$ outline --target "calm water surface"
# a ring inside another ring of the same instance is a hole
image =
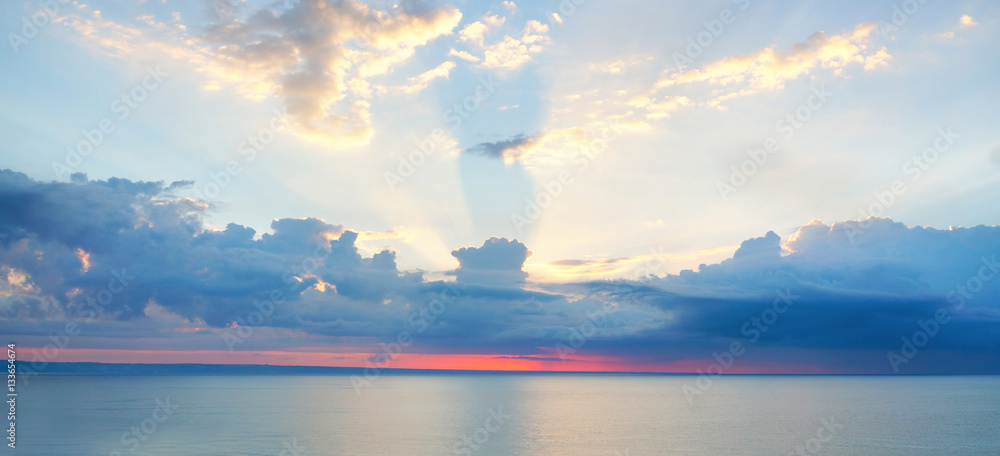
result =
[[[578,375],[384,375],[358,391],[347,376],[34,377],[19,389],[17,451],[2,448],[0,454],[41,455],[540,455],[769,455],[802,454],[845,455],[1000,455],[1000,377],[828,377],[738,376],[721,378],[691,404],[681,390],[695,378],[682,376]]]

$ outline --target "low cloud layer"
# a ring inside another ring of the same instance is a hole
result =
[[[541,359],[561,358],[561,347],[574,347],[574,356],[586,354],[626,361],[633,367],[695,365],[739,340],[751,348],[739,362],[747,368],[763,366],[792,371],[893,372],[886,354],[900,351],[904,341],[942,313],[947,317],[916,355],[897,365],[911,372],[996,372],[1000,346],[999,227],[937,229],[905,226],[887,219],[807,224],[784,243],[774,232],[744,242],[729,260],[672,275],[637,281],[584,281],[562,284],[531,283],[521,267],[532,252],[522,242],[492,237],[481,246],[456,248],[455,282],[430,281],[420,272],[399,271],[392,250],[362,256],[357,247],[358,232],[314,218],[275,220],[266,234],[232,223],[222,230],[207,230],[203,221],[211,206],[180,196],[188,183],[135,182],[123,179],[92,181],[77,173],[71,182],[41,182],[10,170],[0,172],[0,329],[28,345],[60,330],[66,321],[76,321],[86,334],[75,342],[80,348],[147,349],[221,349],[224,332],[249,324],[259,331],[239,349],[322,347],[329,351],[366,350],[413,327],[413,315],[443,296],[448,296],[413,346],[413,352],[486,354]],[[246,322],[253,310],[274,305],[265,321]]]

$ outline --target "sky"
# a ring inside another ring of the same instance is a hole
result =
[[[986,1],[662,1],[311,1],[169,0],[75,2],[5,2],[0,8],[0,201],[0,332],[23,347],[28,361],[181,362],[474,369],[754,373],[1000,373],[1000,288],[992,278],[998,273],[1000,169],[998,24],[1000,5]]]

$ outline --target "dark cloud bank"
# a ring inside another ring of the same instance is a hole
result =
[[[959,228],[944,230],[905,226],[887,219],[804,225],[786,244],[774,233],[745,241],[731,259],[675,274],[632,281],[541,284],[529,282],[521,266],[532,253],[520,242],[492,237],[480,247],[462,247],[451,253],[459,261],[454,283],[427,280],[421,272],[400,271],[390,250],[364,258],[356,248],[357,233],[315,218],[274,220],[269,234],[231,223],[224,231],[207,231],[202,224],[209,205],[180,197],[188,183],[134,182],[120,178],[93,182],[78,174],[69,182],[40,182],[10,170],[0,172],[0,334],[43,345],[48,335],[60,332],[68,319],[76,321],[84,334],[75,343],[77,348],[225,349],[220,334],[272,299],[275,309],[240,349],[361,345],[393,340],[400,331],[413,330],[412,314],[442,295],[456,296],[416,340],[411,352],[483,353],[540,359],[558,359],[558,347],[575,346],[575,354],[622,357],[637,367],[680,361],[709,360],[738,340],[748,349],[735,361],[743,366],[786,366],[787,372],[892,372],[917,373],[1000,373],[1000,270],[1000,227]],[[174,331],[178,325],[202,325],[195,333]],[[892,364],[891,351],[906,360]]]

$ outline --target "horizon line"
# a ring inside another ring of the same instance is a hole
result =
[[[80,361],[58,362],[47,362],[43,368],[37,369],[31,366],[32,362],[16,359],[15,364],[18,374],[43,375],[107,375],[126,374],[130,372],[88,371],[49,371],[48,367],[52,365],[65,367],[72,366],[98,365],[105,367],[160,367],[165,368],[178,367],[227,368],[265,368],[277,370],[311,369],[335,371],[352,371],[363,372],[367,369],[374,369],[381,373],[428,373],[461,374],[548,374],[571,375],[589,374],[612,375],[706,376],[885,376],[889,377],[910,376],[1000,376],[996,373],[971,374],[965,373],[909,373],[905,374],[891,373],[726,373],[680,372],[630,371],[570,371],[548,370],[486,369],[408,368],[295,365],[261,364],[221,364],[199,363],[115,363]],[[139,372],[132,375],[174,375],[178,374],[209,375],[213,372],[197,371],[195,372]],[[313,373],[293,373],[299,375],[312,375]],[[22,366],[27,367],[31,370],[27,372]],[[273,372],[266,374],[277,374]]]

